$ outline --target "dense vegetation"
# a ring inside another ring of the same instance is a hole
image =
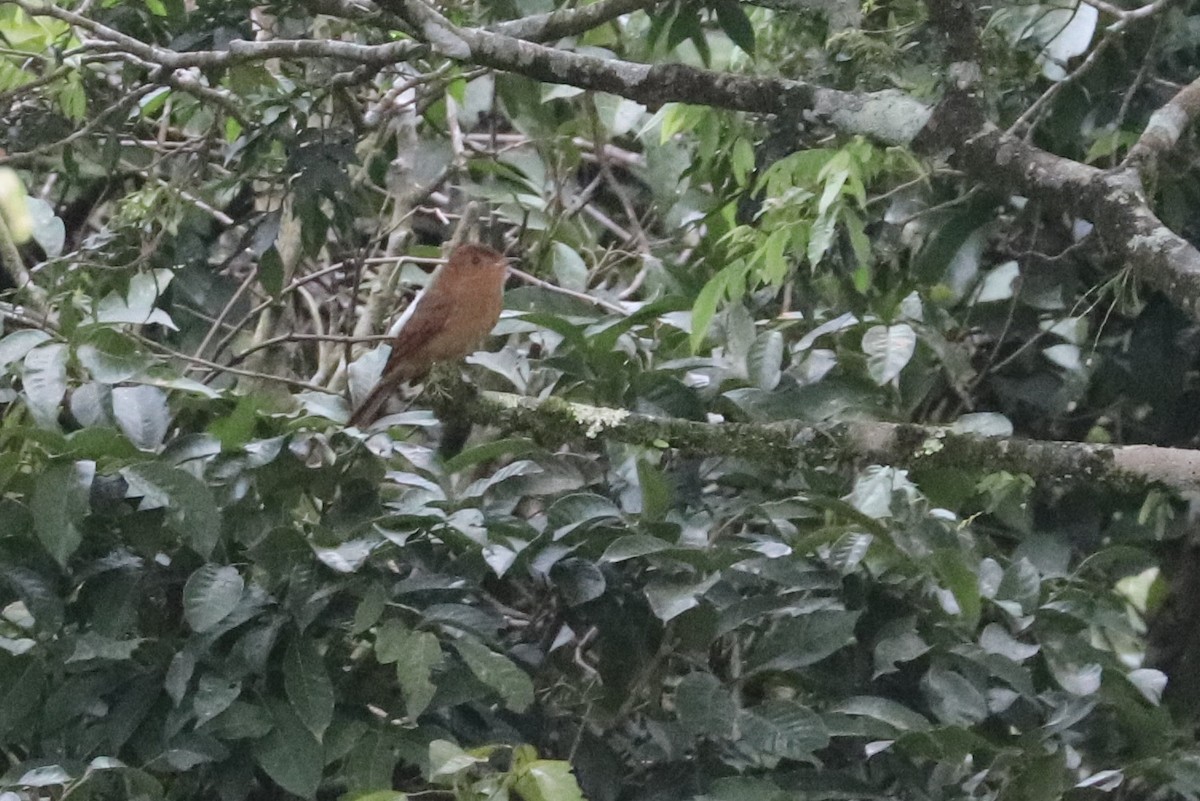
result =
[[[640,800],[1200,798],[1200,746],[1195,739],[1198,565],[1185,502],[1198,487],[1191,448],[1200,438],[1197,138],[1200,2],[1159,0],[1144,6],[762,0],[601,0],[590,3],[375,0],[0,2],[0,262],[6,287],[0,355],[0,799],[407,798],[636,801]],[[364,432],[343,424],[387,355],[378,341],[455,234],[504,246],[520,266],[488,350],[436,375],[383,425]]]

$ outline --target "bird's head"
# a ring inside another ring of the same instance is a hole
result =
[[[473,271],[488,269],[507,268],[507,259],[500,253],[491,247],[480,244],[464,244],[455,249],[449,257],[448,268],[453,271]]]

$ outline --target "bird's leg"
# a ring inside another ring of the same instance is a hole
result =
[[[431,367],[425,378],[420,397],[426,402],[437,412],[443,407],[453,402],[456,396],[460,396],[470,391],[470,386],[464,379],[462,375],[460,365],[455,363],[446,362],[437,364]]]
[[[467,413],[468,406],[475,399],[477,392],[475,387],[463,379],[459,364],[444,363],[433,367],[427,379],[423,393],[442,426],[441,436],[438,447],[438,454],[444,459],[450,458],[461,451],[472,430],[472,424]]]

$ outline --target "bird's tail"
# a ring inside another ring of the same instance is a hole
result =
[[[378,418],[382,409],[396,388],[395,384],[390,384],[380,381],[352,413],[346,425],[364,429]]]
[[[353,426],[363,429],[379,418],[381,412],[390,398],[396,391],[401,384],[416,377],[411,369],[404,365],[400,365],[384,372],[375,386],[354,411],[347,422],[347,426]]]

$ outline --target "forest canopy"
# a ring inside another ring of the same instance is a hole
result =
[[[1199,564],[1190,507],[1200,487],[1200,253],[1197,249],[1200,4],[1188,1],[975,4],[967,0],[507,0],[17,1],[0,3],[0,801],[52,798],[602,801],[1199,798]],[[397,321],[456,243],[484,242],[512,258],[502,314],[482,350],[409,386],[377,423],[347,426],[350,411],[379,377]]]

